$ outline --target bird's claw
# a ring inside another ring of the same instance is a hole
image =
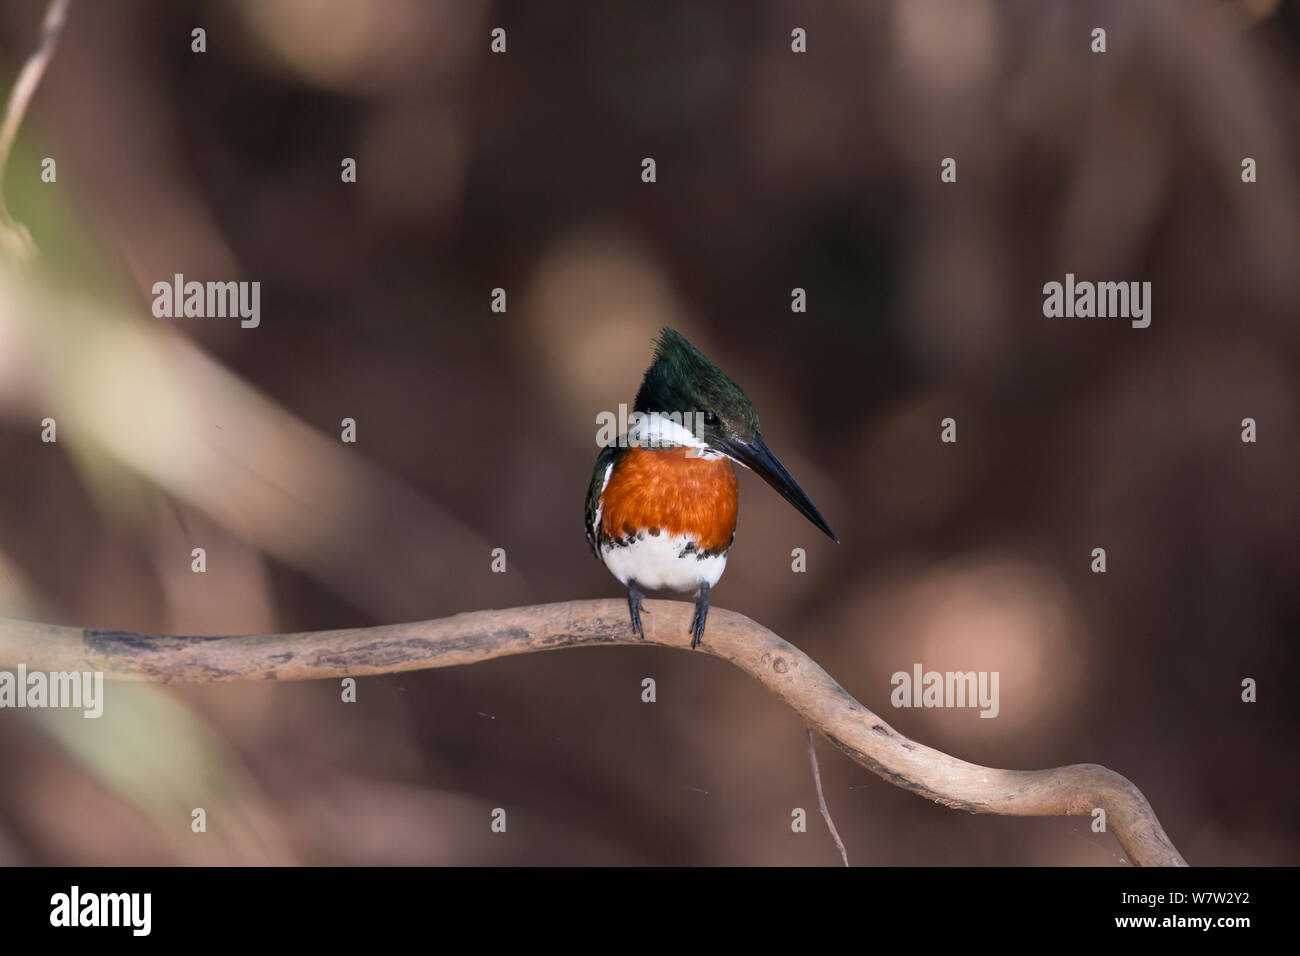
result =
[[[628,602],[632,631],[640,639],[644,640],[644,633],[641,618],[643,607],[641,595],[634,582],[628,582]]]
[[[706,582],[701,587],[695,606],[695,612],[688,633],[692,634],[691,649],[696,649],[702,640],[708,612],[708,598],[709,586]]]

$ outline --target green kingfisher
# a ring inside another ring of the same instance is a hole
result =
[[[710,591],[723,573],[737,523],[738,488],[732,461],[755,471],[824,534],[838,542],[828,523],[762,439],[757,414],[742,389],[679,333],[665,327],[656,341],[653,360],[639,389],[627,432],[599,452],[587,496],[585,514],[586,535],[594,555],[626,586],[632,631],[643,639],[641,589],[692,592],[695,598],[691,648],[697,647],[704,633]]]

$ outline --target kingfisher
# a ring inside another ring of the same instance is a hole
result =
[[[753,470],[826,535],[838,543],[838,539],[814,504],[763,441],[756,411],[740,387],[677,331],[664,327],[654,345],[654,356],[637,393],[628,431],[598,453],[584,509],[586,534],[592,552],[626,588],[632,631],[643,640],[641,589],[692,592],[696,607],[689,631],[693,650],[703,638],[711,589],[721,578],[733,540],[738,516],[738,487],[733,461]]]

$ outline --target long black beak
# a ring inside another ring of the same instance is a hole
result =
[[[838,544],[838,539],[818,510],[782,464],[766,445],[761,435],[756,432],[753,441],[749,443],[728,439],[714,439],[710,442],[726,455],[757,473],[812,523]]]

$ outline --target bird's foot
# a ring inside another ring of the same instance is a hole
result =
[[[627,587],[629,609],[632,629],[638,638],[645,639],[641,620],[641,611],[643,610],[642,597],[634,581],[629,581]]]
[[[689,631],[692,635],[691,649],[696,649],[701,642],[705,627],[708,610],[708,599],[709,587],[708,583],[703,583],[696,600],[695,611]]]

